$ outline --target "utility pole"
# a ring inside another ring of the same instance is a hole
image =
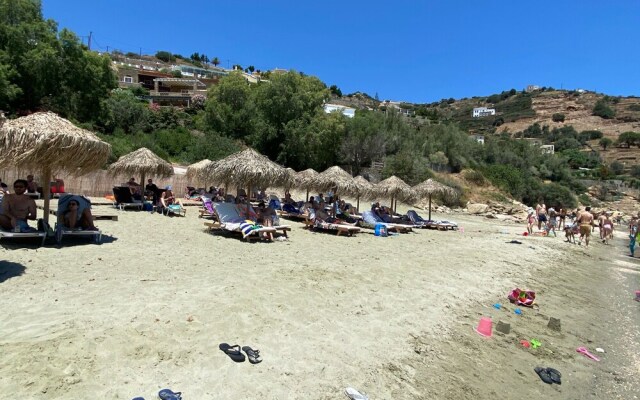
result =
[[[140,46],[139,51],[140,58],[142,55],[142,50]]]
[[[88,38],[88,49],[91,50],[91,45],[92,33],[91,30]]]

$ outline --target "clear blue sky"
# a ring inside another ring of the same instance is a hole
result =
[[[451,97],[456,98],[487,95],[532,84],[569,89],[583,88],[613,95],[640,95],[640,0],[535,0],[398,0],[392,1],[364,0],[320,1],[290,0],[192,0],[188,1],[86,0],[43,0],[44,15],[85,38],[93,31],[92,49],[115,49],[152,54],[161,49],[187,56],[196,52],[219,58],[224,66],[238,64],[264,70],[275,68],[292,69],[316,76],[328,85],[336,84],[345,94],[360,91],[386,99],[423,103]]]

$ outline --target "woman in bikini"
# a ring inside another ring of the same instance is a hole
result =
[[[608,244],[609,240],[612,238],[614,226],[613,222],[610,217],[611,213],[607,212],[605,215],[605,219],[603,221],[603,243]]]

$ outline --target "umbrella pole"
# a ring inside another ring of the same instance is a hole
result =
[[[306,194],[306,198],[305,202],[309,202],[309,191],[307,188]]]
[[[49,218],[50,200],[50,186],[51,172],[49,168],[44,169],[42,174],[44,181],[43,196],[44,194],[44,212],[43,219],[45,223],[45,226],[48,225]]]
[[[431,220],[431,194],[429,194],[429,216],[428,218],[430,222]]]
[[[360,197],[358,194],[357,198],[357,202],[356,213],[359,214],[359,205]]]
[[[141,177],[140,187],[141,197],[144,204],[145,199],[145,195],[144,184],[146,176],[144,175],[147,175],[143,173]]]

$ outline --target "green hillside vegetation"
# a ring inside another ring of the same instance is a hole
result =
[[[245,146],[250,146],[285,166],[298,170],[309,168],[323,170],[334,165],[343,165],[357,176],[374,161],[385,161],[384,176],[396,175],[413,185],[433,175],[431,170],[458,172],[470,168],[517,199],[530,203],[539,201],[571,207],[576,204],[576,195],[586,190],[576,179],[575,168],[600,168],[599,159],[583,151],[584,147],[603,137],[596,132],[577,132],[570,126],[552,129],[536,124],[517,134],[492,134],[500,123],[533,116],[532,94],[512,90],[496,95],[459,101],[448,99],[426,105],[402,104],[402,108],[414,111],[414,118],[405,117],[389,106],[384,112],[374,108],[379,99],[360,93],[343,96],[338,87],[329,87],[317,78],[294,71],[270,75],[269,81],[251,85],[237,72],[220,79],[218,84],[210,88],[207,98],[194,98],[189,109],[152,107],[141,97],[141,90],[117,89],[115,76],[107,56],[98,56],[82,45],[74,34],[66,30],[58,32],[54,21],[44,21],[38,3],[26,0],[0,0],[0,105],[11,117],[39,110],[52,110],[84,127],[95,131],[113,146],[112,160],[141,146],[148,147],[162,157],[175,162],[190,163],[206,158],[219,159]],[[362,106],[352,119],[337,113],[325,113],[322,106],[337,97],[344,101],[358,101]],[[558,154],[549,156],[522,138],[534,138],[557,145]],[[473,106],[495,107],[499,114],[496,118],[471,118]],[[469,136],[470,131],[488,133],[483,146]],[[630,147],[638,144],[638,138],[631,133],[624,137]],[[616,171],[609,166],[600,173],[609,176]],[[166,52],[156,56],[173,57],[177,55]]]

